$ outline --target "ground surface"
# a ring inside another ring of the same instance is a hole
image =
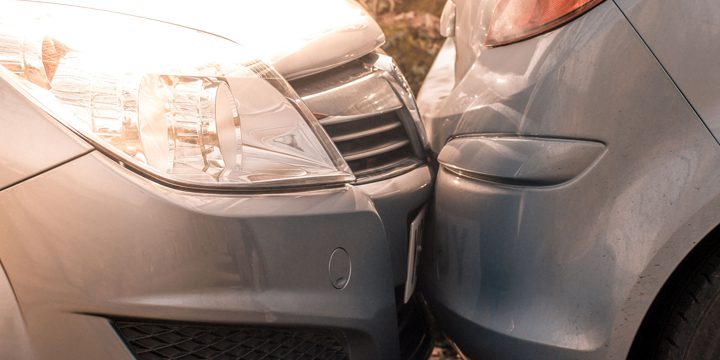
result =
[[[432,354],[429,360],[468,360],[463,357],[457,354],[454,350],[449,344],[442,342],[438,342],[433,350]]]

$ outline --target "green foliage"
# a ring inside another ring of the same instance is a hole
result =
[[[386,34],[386,43],[383,49],[389,54],[395,58],[411,85],[414,91],[418,91],[423,80],[441,46],[444,39],[439,33],[439,19],[445,0],[359,0],[376,18]]]

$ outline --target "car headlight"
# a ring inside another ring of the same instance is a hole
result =
[[[58,120],[91,142],[100,150],[128,166],[161,181],[181,186],[216,189],[250,189],[347,182],[354,180],[350,170],[315,118],[285,80],[268,64],[255,58],[245,47],[226,39],[188,28],[143,18],[69,6],[32,3],[4,4],[0,20],[0,77],[13,85]]]

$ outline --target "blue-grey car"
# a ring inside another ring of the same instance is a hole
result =
[[[433,174],[426,160],[426,145],[413,95],[393,60],[378,50],[385,37],[375,21],[354,1],[132,1],[61,0],[48,2],[2,1],[0,17],[0,359],[424,359],[431,346],[423,309],[414,293],[416,260],[426,203],[431,193]]]
[[[720,355],[720,178],[720,1],[631,0],[452,0],[445,8],[442,31],[449,37],[417,97],[433,154],[439,166],[421,276],[422,288],[441,327],[468,357],[479,359],[717,359]]]

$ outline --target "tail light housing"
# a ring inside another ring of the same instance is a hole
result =
[[[478,1],[458,0],[450,0],[450,4],[457,2],[461,11],[467,10],[472,16],[471,21],[476,22],[478,16],[481,23],[479,28],[470,31],[479,31],[483,47],[494,47],[506,45],[527,39],[538,35],[556,28],[578,17],[604,1],[605,0],[482,0]],[[454,5],[446,7],[442,18],[450,20],[456,15],[448,10],[453,9]],[[445,33],[451,33],[447,29],[443,29]],[[466,2],[461,5],[461,1]]]
[[[499,0],[494,8],[487,32],[486,45],[491,46],[499,46],[519,41],[546,32],[568,22],[586,12],[604,0]]]

